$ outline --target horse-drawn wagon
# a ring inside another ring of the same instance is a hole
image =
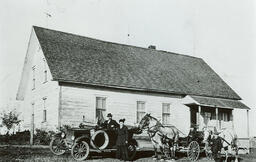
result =
[[[91,152],[99,152],[97,153],[105,152],[109,152],[116,151],[115,143],[117,138],[117,132],[114,130],[99,129],[96,127],[88,127],[84,128],[74,128],[64,129],[60,132],[54,135],[50,143],[50,150],[56,155],[61,155],[65,153],[67,151],[71,150],[71,154],[74,159],[77,160],[86,160]],[[133,139],[133,135],[136,131],[136,129],[131,128],[127,130],[129,135],[128,138],[128,145],[127,143],[128,151],[128,156],[129,160],[131,160],[135,157],[136,153],[136,140]]]
[[[192,161],[196,161],[199,157],[200,153],[205,153],[208,159],[212,159],[212,154],[209,140],[210,130],[204,129],[204,131],[198,131],[195,127],[191,129],[190,133],[186,136],[180,137],[181,132],[174,126],[164,126],[154,117],[147,113],[142,119],[139,124],[139,129],[146,130],[153,145],[155,153],[154,157],[157,158],[157,149],[159,148],[162,155],[161,157],[162,159],[164,154],[165,158],[170,158],[175,156],[175,152],[181,152],[186,153],[189,160]],[[221,138],[226,148],[225,151],[229,147],[231,151],[235,151],[236,155],[236,147],[234,133],[233,133],[226,130],[221,132],[222,136]],[[227,153],[224,154],[227,156]]]

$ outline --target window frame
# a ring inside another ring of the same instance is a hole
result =
[[[42,120],[43,124],[45,122],[47,122],[47,110],[45,108],[43,111],[43,122]]]
[[[171,103],[162,103],[162,124],[165,125],[170,125],[171,123],[170,119],[169,121],[169,123],[167,122],[168,123],[164,123],[164,115],[166,115],[170,118],[171,116]],[[168,106],[169,112],[164,112],[164,106]]]
[[[95,119],[97,119],[97,110],[102,111],[106,113],[107,112],[107,108],[106,103],[107,97],[97,96],[96,95],[95,108]],[[98,105],[97,101],[100,99],[102,99],[101,103],[102,101],[102,106],[101,104],[102,108],[99,108]],[[103,116],[105,119],[104,113]],[[104,107],[106,108],[103,108]]]
[[[47,122],[47,116],[46,103],[47,98],[45,97],[41,98],[43,99],[43,118],[42,123]]]
[[[146,114],[147,113],[146,106],[146,101],[138,100],[136,103],[136,120],[135,118],[136,122],[134,123],[138,123],[141,121],[138,121],[138,113],[142,113]],[[141,103],[144,104],[144,110],[142,111],[137,109],[140,107],[138,105]],[[141,119],[140,118],[140,120],[141,120]]]
[[[36,77],[35,79],[36,73],[36,66],[33,66],[32,69],[32,90],[35,90],[36,88]]]
[[[48,74],[47,70],[47,68],[46,64],[47,66],[45,58],[43,58],[44,69],[43,74],[44,72],[44,79],[43,83],[49,82],[48,81],[47,72]]]

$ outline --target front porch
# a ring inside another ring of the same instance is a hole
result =
[[[215,126],[218,130],[225,128],[233,129],[234,128],[233,115],[233,109],[228,109],[222,108],[212,107],[197,105],[189,105],[190,109],[191,123],[191,125],[196,125],[199,130],[201,130],[205,127],[209,128],[210,129],[214,129]]]
[[[198,96],[189,95],[184,98],[184,104],[190,108],[190,119],[191,125],[196,125],[199,131],[200,131],[205,127],[212,129],[216,126],[217,130],[218,130],[226,128],[231,129],[238,128],[234,124],[234,111],[240,110],[244,110],[246,113],[246,117],[245,115],[243,119],[240,120],[246,121],[246,125],[243,125],[245,126],[238,129],[242,129],[246,131],[247,137],[249,137],[249,109],[251,109],[238,100],[226,99],[221,98],[217,98]],[[237,117],[235,123],[238,124],[237,121]]]

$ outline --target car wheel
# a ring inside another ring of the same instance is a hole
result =
[[[80,141],[80,142],[75,143],[72,148],[71,150],[71,154],[74,159],[80,161],[84,160],[88,157],[90,149],[88,143],[84,141]]]

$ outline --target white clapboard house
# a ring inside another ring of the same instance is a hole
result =
[[[86,37],[33,26],[25,60],[20,83],[17,95],[17,99],[23,101],[24,113],[24,127],[28,129],[33,125],[36,128],[51,130],[59,127],[63,125],[68,125],[76,127],[82,122],[97,123],[97,118],[101,113],[105,116],[109,112],[113,114],[113,118],[117,120],[125,117],[127,125],[136,125],[145,113],[149,113],[161,120],[164,125],[174,125],[183,132],[188,133],[188,129],[193,124],[197,124],[201,130],[204,126],[210,127],[225,128],[234,128],[240,137],[248,137],[249,130],[248,123],[248,118],[249,108],[241,102],[241,98],[200,58],[189,56],[148,48],[144,48],[98,40]]]

